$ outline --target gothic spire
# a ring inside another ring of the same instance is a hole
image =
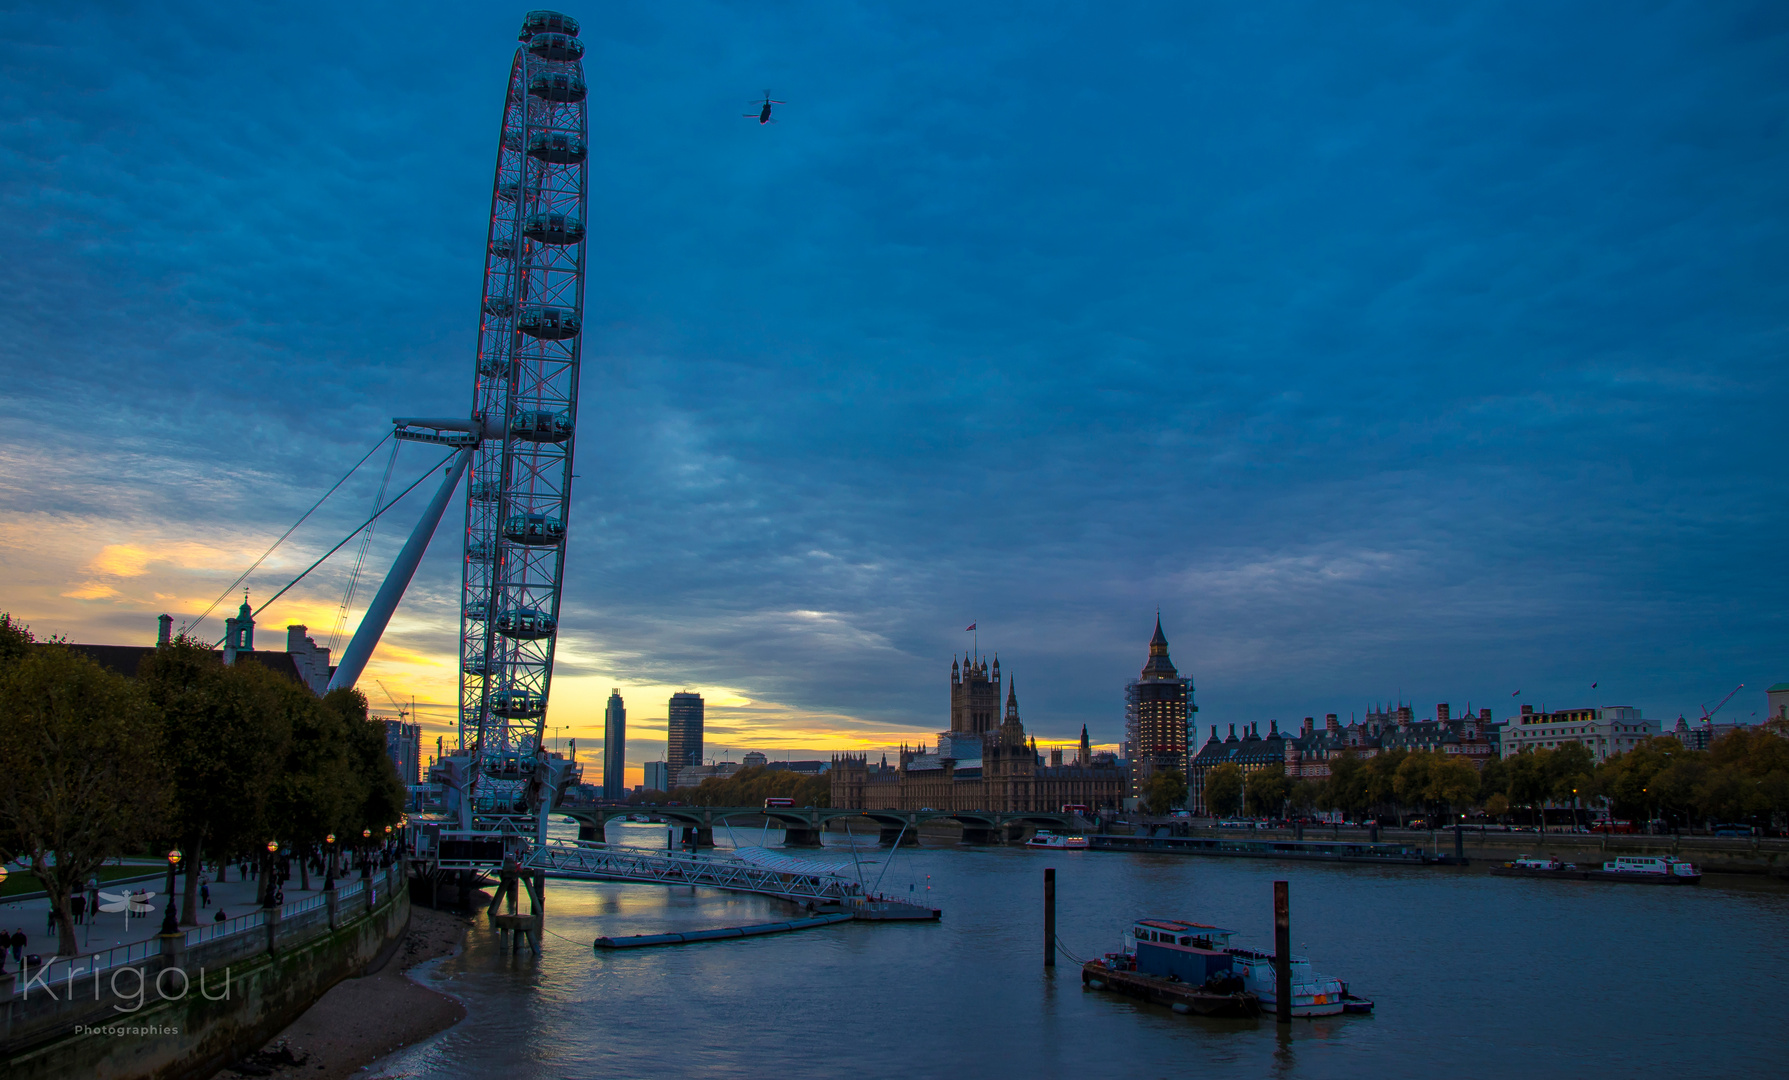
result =
[[[1162,629],[1159,611],[1153,635],[1149,645],[1149,658],[1142,670],[1141,677],[1146,680],[1150,679],[1169,680],[1177,678],[1177,671],[1169,657],[1168,642]]]

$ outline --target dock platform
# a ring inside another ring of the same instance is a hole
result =
[[[1082,965],[1083,984],[1092,989],[1113,991],[1171,1007],[1178,1012],[1217,1017],[1252,1017],[1261,1014],[1257,995],[1244,991],[1225,994],[1208,992],[1201,987],[1130,971],[1109,969],[1101,960],[1089,960]]]
[[[803,930],[850,921],[855,917],[848,913],[822,915],[790,921],[677,933],[638,935],[616,938],[604,936],[596,938],[592,946],[597,949],[620,949],[672,945],[758,936]]]

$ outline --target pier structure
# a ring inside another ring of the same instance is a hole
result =
[[[835,866],[786,857],[775,857],[754,862],[741,859],[675,851],[665,851],[587,843],[550,842],[532,847],[517,863],[518,874],[525,878],[529,871],[552,877],[668,885],[703,886],[731,891],[755,893],[804,904],[823,906],[851,904],[864,896],[863,884],[836,871]]]

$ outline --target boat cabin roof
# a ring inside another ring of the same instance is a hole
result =
[[[1154,919],[1138,919],[1135,925],[1160,930],[1165,930],[1176,933],[1186,933],[1196,931],[1219,934],[1230,935],[1236,932],[1205,924],[1201,924],[1176,920]]]

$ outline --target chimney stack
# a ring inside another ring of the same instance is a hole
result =
[[[162,614],[157,621],[159,625],[157,642],[157,646],[164,646],[171,643],[171,637],[172,619],[170,615]]]
[[[1447,723],[1451,718],[1451,712],[1449,703],[1440,703],[1436,705],[1436,718],[1438,722]]]

